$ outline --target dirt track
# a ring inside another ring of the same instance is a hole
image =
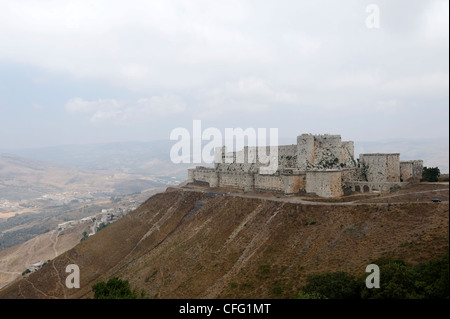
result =
[[[420,184],[412,185],[406,189],[402,189],[394,193],[378,194],[369,196],[362,196],[362,199],[354,199],[359,195],[345,196],[335,201],[332,199],[325,200],[321,199],[308,199],[298,196],[293,196],[275,195],[268,193],[264,193],[260,194],[253,192],[249,194],[239,193],[234,190],[224,189],[212,189],[201,187],[172,187],[175,188],[193,192],[210,193],[217,195],[246,198],[262,199],[280,202],[295,203],[309,205],[370,205],[375,204],[379,205],[398,204],[404,204],[412,202],[421,203],[429,203],[432,198],[439,198],[443,202],[449,202],[449,183],[422,183]]]
[[[22,272],[29,268],[30,264],[42,261],[52,260],[60,254],[75,246],[80,241],[82,229],[86,227],[86,225],[80,225],[64,232],[54,230],[38,236],[16,246],[0,251],[0,288],[6,285],[10,282],[21,276]]]

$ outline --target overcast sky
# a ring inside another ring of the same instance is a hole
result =
[[[366,141],[394,138],[448,137],[449,123],[449,1],[425,0],[317,1],[212,0],[208,1],[170,0],[124,1],[0,0],[0,149],[122,141],[144,141],[169,138],[170,132],[178,126],[191,130],[193,119],[201,120],[203,128],[278,128],[280,137],[294,137],[302,133],[341,134],[344,140]],[[379,7],[379,28],[369,28],[366,22],[373,11],[365,12],[370,3]]]

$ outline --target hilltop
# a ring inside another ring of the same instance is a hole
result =
[[[157,298],[290,298],[299,291],[309,273],[340,271],[361,275],[369,263],[383,256],[401,259],[410,265],[440,257],[448,250],[449,236],[449,202],[434,203],[412,200],[408,202],[400,201],[387,205],[384,201],[379,203],[288,202],[280,198],[263,198],[201,190],[169,188],[163,193],[154,195],[134,211],[51,261],[41,269],[14,282],[0,291],[0,298],[82,298],[93,297],[91,286],[115,276],[128,280],[132,286],[146,291],[147,295]],[[65,269],[68,264],[78,264],[81,274],[81,288],[68,290],[64,284],[66,276]],[[448,201],[448,183],[442,193]],[[420,192],[425,192],[426,185],[420,184]]]

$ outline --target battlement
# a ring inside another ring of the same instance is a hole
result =
[[[399,157],[400,155],[400,153],[367,153],[365,154],[360,154],[360,158],[363,157],[390,157],[388,156]]]

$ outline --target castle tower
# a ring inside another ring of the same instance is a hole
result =
[[[310,134],[303,134],[299,136],[297,136],[297,165],[296,167],[300,170],[306,170],[307,168],[307,163],[314,163],[314,136]]]
[[[317,169],[321,170],[326,169],[356,168],[356,164],[354,160],[354,145],[352,141],[342,141],[340,135],[328,135],[330,134],[320,135],[303,134],[297,137],[297,163],[296,167],[300,170]]]
[[[361,167],[363,170],[368,182],[400,182],[400,168],[399,153],[375,153],[371,154],[360,154],[360,159],[359,157]]]

